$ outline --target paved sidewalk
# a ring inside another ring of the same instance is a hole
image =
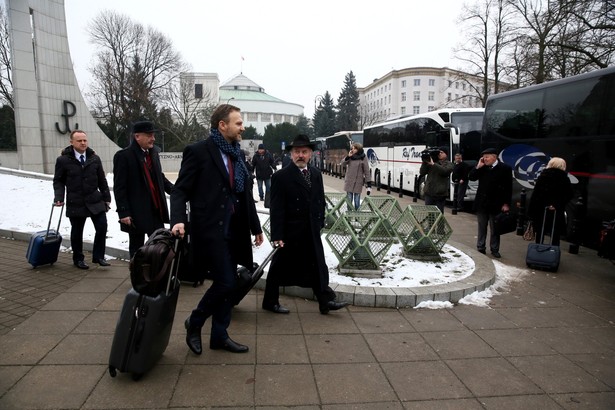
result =
[[[316,302],[283,295],[282,303],[291,309],[291,315],[278,315],[260,310],[261,290],[253,290],[235,310],[230,332],[233,338],[251,347],[247,355],[207,350],[199,358],[188,351],[181,324],[205,289],[182,286],[171,341],[160,363],[137,383],[127,373],[111,379],[107,367],[109,351],[122,300],[130,286],[127,262],[114,260],[109,268],[94,267],[84,272],[73,267],[70,254],[62,254],[54,266],[32,269],[25,260],[26,242],[0,238],[0,409],[194,409],[198,408],[269,409],[277,408],[310,409],[608,409],[615,408],[615,267],[612,262],[597,257],[593,250],[582,248],[578,255],[569,255],[565,245],[559,274],[527,271],[527,275],[491,300],[490,308],[462,305],[440,310],[370,308],[353,306],[324,316],[319,314]],[[446,216],[454,231],[452,240],[473,248],[475,239],[475,216],[464,213],[453,216],[447,208]],[[511,234],[503,237],[500,263],[524,269],[525,241]],[[326,186],[338,190],[343,181],[325,177]],[[491,261],[489,256],[477,255],[483,264]],[[402,205],[412,202],[410,198],[400,198]]]

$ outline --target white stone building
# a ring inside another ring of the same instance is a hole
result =
[[[369,123],[373,123],[397,116],[419,114],[445,107],[466,108],[482,108],[482,102],[477,90],[482,90],[482,78],[477,76],[444,67],[440,68],[426,67],[414,67],[391,71],[380,78],[375,79],[372,83],[365,87],[358,89],[361,106],[361,114]]]
[[[287,102],[273,96],[266,94],[264,88],[254,82],[241,73],[220,85],[217,74],[207,73],[185,73],[183,77],[190,77],[194,82],[195,98],[202,98],[206,95],[210,95],[212,100],[221,103],[229,103],[241,108],[245,127],[253,126],[259,134],[263,135],[266,126],[270,124],[274,125],[286,122],[296,124],[299,118],[303,113],[303,105]]]

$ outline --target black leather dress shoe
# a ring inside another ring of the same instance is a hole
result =
[[[261,307],[265,310],[267,310],[276,313],[283,314],[287,314],[290,312],[289,309],[288,309],[284,307],[279,304],[274,304],[276,305],[268,306],[264,305]]]
[[[501,259],[501,254],[497,251],[493,251],[491,252],[493,256],[494,257],[499,259],[500,257]]]
[[[89,266],[84,262],[86,261],[77,261],[73,263],[77,268],[82,269],[89,269]]]
[[[202,352],[201,329],[190,325],[190,318],[187,318],[185,322],[185,327],[187,331],[186,338],[186,342],[191,351],[199,356]]]
[[[99,259],[97,260],[92,260],[92,263],[96,263],[104,267],[111,266],[109,262],[108,262],[104,259]]]
[[[227,338],[226,340],[219,342],[210,341],[210,349],[215,350],[225,350],[234,353],[244,353],[249,351],[248,346],[243,345],[234,341],[230,338]]]
[[[326,305],[321,305],[319,306],[321,315],[322,314],[328,314],[330,310],[331,311],[339,310],[340,309],[347,306],[349,304],[346,302],[340,302],[330,301],[325,304]]]

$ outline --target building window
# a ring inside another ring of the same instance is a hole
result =
[[[452,86],[452,81],[450,80],[448,80],[448,87],[451,88]]]
[[[431,87],[435,86],[435,79],[429,79],[429,86]]]
[[[406,92],[402,92],[401,95],[401,101],[403,102],[407,100],[406,96]]]
[[[258,121],[258,115],[259,114],[250,112],[248,113],[247,114],[247,120],[250,121],[254,121],[254,122]]]
[[[283,116],[280,114],[274,114],[274,123],[282,123],[283,121]]]
[[[420,106],[413,106],[413,114],[415,115],[420,113]]]
[[[448,93],[447,96],[447,101],[448,101],[450,102],[452,98],[452,94],[450,93]]]
[[[203,84],[196,84],[195,82],[194,86],[195,94],[195,98],[198,99],[202,99],[203,97]]]
[[[414,79],[414,86],[420,86],[420,79]]]
[[[435,92],[431,91],[429,91],[428,96],[428,100],[430,101],[434,101],[435,99]]]
[[[457,82],[455,82],[455,88],[458,89],[459,87],[459,83]]]
[[[434,111],[435,109],[435,107],[433,106],[428,106],[428,111]]]
[[[405,88],[407,83],[406,80],[402,80],[401,83],[401,87],[404,88]]]
[[[462,85],[462,89],[465,90],[466,90],[466,83],[463,83]]]
[[[401,115],[405,115],[406,113],[406,107],[404,106],[405,107],[401,107]]]
[[[420,101],[420,91],[414,91],[413,94],[413,100],[416,101]]]

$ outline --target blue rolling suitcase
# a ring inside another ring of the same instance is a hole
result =
[[[162,356],[169,342],[177,304],[180,286],[177,276],[177,268],[181,252],[177,252],[179,240],[175,241],[175,257],[171,265],[165,290],[155,296],[150,296],[138,293],[133,287],[127,294],[117,323],[110,353],[108,370],[111,377],[116,377],[117,371],[131,373],[133,380],[137,380],[154,366]]]
[[[28,262],[35,268],[38,266],[48,264],[52,264],[56,262],[58,258],[60,248],[62,241],[62,237],[59,232],[60,223],[62,218],[62,212],[64,208],[63,204],[61,208],[57,229],[50,229],[52,219],[54,211],[55,205],[54,203],[52,207],[47,230],[34,233],[31,237],[26,255]]]
[[[549,245],[544,243],[544,232],[546,221],[548,207],[547,206],[543,217],[542,228],[540,236],[540,243],[532,243],[528,245],[526,257],[526,265],[531,268],[536,269],[555,272],[558,270],[561,254],[560,247],[558,246],[552,245],[552,241],[556,222],[556,211],[553,212],[553,216],[551,237]]]

